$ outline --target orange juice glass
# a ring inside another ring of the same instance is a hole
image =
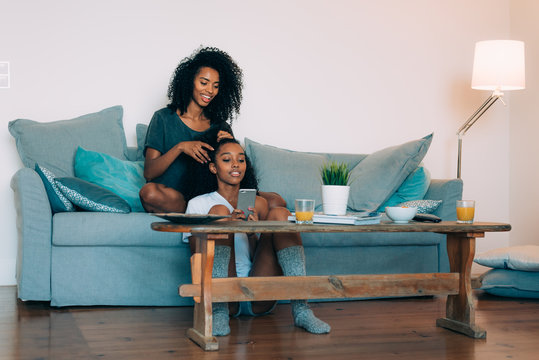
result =
[[[295,211],[296,223],[301,224],[313,224],[313,219],[314,213],[315,201],[310,199],[295,199]]]
[[[473,223],[474,219],[475,211],[475,201],[471,200],[457,200],[456,206],[457,218],[457,223],[464,223],[469,224]]]

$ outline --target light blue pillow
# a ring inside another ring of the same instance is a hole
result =
[[[351,172],[351,177],[352,181],[348,206],[354,211],[358,211],[366,209],[372,210],[377,209],[395,192],[412,171],[416,169],[423,159],[429,149],[433,135],[431,134],[423,138],[398,145],[386,148],[371,154],[361,161]]]
[[[36,163],[35,170],[43,181],[44,186],[47,193],[53,214],[59,212],[70,212],[75,211],[73,204],[65,197],[56,184],[54,180],[55,178],[54,174],[47,169],[41,166]]]
[[[476,255],[474,261],[481,265],[495,268],[506,269],[510,269],[522,271],[532,271],[539,272],[539,245],[520,245],[514,246],[493,249]]]
[[[247,138],[245,138],[245,151],[252,163],[258,180],[258,184],[261,191],[276,192],[286,201],[288,209],[292,210],[294,206],[294,202],[296,198],[305,198],[314,199],[317,212],[322,209],[321,187],[321,180],[320,169],[323,164],[328,162],[328,158],[325,154],[301,152],[288,150],[261,144]]]
[[[136,127],[137,150],[137,160],[142,160],[143,162],[145,158],[144,155],[144,150],[148,125],[144,124],[137,124]]]
[[[137,212],[144,212],[139,196],[139,190],[146,182],[143,173],[144,165],[143,161],[134,161],[121,160],[106,154],[98,152],[86,150],[79,146],[75,156],[75,176],[79,178],[100,186],[113,192],[125,200],[129,205],[132,211]]]
[[[94,113],[84,115],[73,119],[41,123],[36,121],[24,119],[18,119],[10,122],[8,126],[10,132],[15,139],[18,152],[25,167],[34,168],[36,163],[46,168],[59,177],[74,176],[74,156],[78,146],[91,150],[100,151],[119,158],[124,158],[127,151],[126,140],[122,122],[123,110],[122,106],[116,106]]]
[[[419,166],[408,176],[393,195],[380,207],[380,212],[388,206],[390,207],[398,205],[404,202],[423,199],[429,187],[431,178],[430,173],[424,166]]]
[[[493,269],[485,273],[482,277],[482,285],[480,289],[490,294],[499,296],[527,298],[539,298],[539,272],[519,271],[515,270]]]
[[[70,177],[64,177],[55,179],[56,184],[64,195],[74,204],[83,210],[99,212],[129,213],[131,210],[127,202],[112,192],[99,186],[78,178]]]

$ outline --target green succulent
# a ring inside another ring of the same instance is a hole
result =
[[[323,185],[349,185],[351,171],[347,163],[338,163],[334,161],[330,163],[322,165],[321,170],[320,168],[322,180]]]

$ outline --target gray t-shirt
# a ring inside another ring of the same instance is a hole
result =
[[[186,125],[180,118],[175,111],[168,108],[164,108],[155,112],[152,118],[147,131],[144,150],[144,156],[148,147],[152,148],[163,154],[167,152],[180,142],[199,140],[207,142],[204,138],[212,136],[215,137],[219,129],[233,133],[228,123],[216,124],[212,124],[208,130],[201,132],[193,130]],[[183,194],[186,194],[188,182],[188,177],[191,171],[198,163],[192,158],[185,154],[180,154],[165,172],[160,176],[150,181],[164,185],[175,189]]]

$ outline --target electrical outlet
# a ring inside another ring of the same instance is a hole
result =
[[[0,88],[9,88],[10,86],[10,69],[9,62],[4,61],[0,61]]]

